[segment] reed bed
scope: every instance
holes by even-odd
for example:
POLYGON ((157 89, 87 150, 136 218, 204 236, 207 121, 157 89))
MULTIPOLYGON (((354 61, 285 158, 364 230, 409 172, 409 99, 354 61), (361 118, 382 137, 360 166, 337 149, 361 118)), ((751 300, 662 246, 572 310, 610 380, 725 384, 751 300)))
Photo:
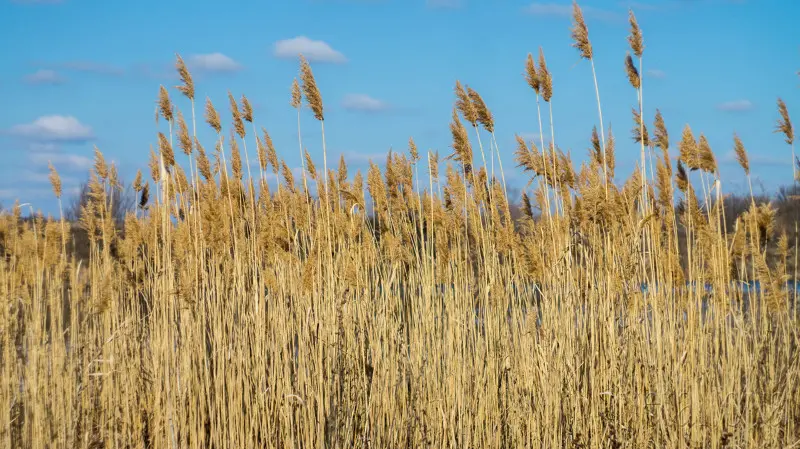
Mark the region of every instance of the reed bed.
MULTIPOLYGON (((135 177, 138 206, 118 224, 110 211, 120 177, 98 149, 79 223, 33 214, 27 220, 20 205, 0 217, 0 446, 11 448, 482 448, 486 447, 651 448, 799 447, 800 435, 800 365, 797 311, 784 282, 796 278, 797 238, 777 231, 772 205, 755 203, 727 229, 716 159, 705 137, 684 126, 676 156, 660 112, 648 132, 642 113, 642 33, 631 12, 631 51, 624 64, 632 87, 634 134, 642 159, 629 179, 615 178, 614 134, 595 128, 587 161, 578 166, 556 143, 552 115, 539 115, 541 135, 536 143, 519 137, 514 160, 531 179, 520 200, 508 197, 502 164, 495 174, 495 156, 512 150, 498 148, 491 111, 476 90, 457 82, 451 128, 453 152, 441 161, 437 153, 421 154, 412 139, 407 153, 390 153, 382 167, 372 162, 366 174, 350 172, 343 158, 329 167, 325 147, 309 151, 298 141, 304 170, 300 181, 275 149, 267 130, 257 130, 249 100, 229 95, 229 121, 207 100, 197 118, 194 82, 179 56, 175 65, 183 83, 176 89, 191 107, 189 124, 164 87, 160 88, 158 146, 151 154, 148 174, 135 177), (72 237, 75 227, 88 235, 88 258, 77 258, 72 237), (196 137, 198 118, 217 133, 207 151, 196 137), (524 216, 513 220, 510 208, 519 201, 524 216), (755 280, 762 286, 755 292, 736 287, 755 280)), ((325 108, 310 65, 302 58, 300 75, 287 95, 298 114, 298 140, 303 106, 309 107, 324 139, 325 108)), ((553 79, 540 48, 538 62, 530 55, 524 68, 538 111, 552 111, 553 79)), ((588 28, 576 4, 574 39, 581 56, 594 63, 588 28)), ((778 131, 793 146, 793 130, 785 102, 780 101, 778 131)), ((750 169, 745 146, 737 136, 731 143, 748 178, 750 169)), ((61 199, 59 175, 52 167, 54 194, 61 199)), ((599 117, 602 124, 599 89, 595 75, 599 117)))

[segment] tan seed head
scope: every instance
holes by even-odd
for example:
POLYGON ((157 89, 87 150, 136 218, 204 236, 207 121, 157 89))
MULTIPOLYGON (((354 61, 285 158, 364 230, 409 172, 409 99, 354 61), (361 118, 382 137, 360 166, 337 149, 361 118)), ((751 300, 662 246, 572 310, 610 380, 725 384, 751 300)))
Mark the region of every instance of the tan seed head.
POLYGON ((313 112, 316 119, 320 121, 324 121, 323 102, 311 68, 305 57, 301 55, 300 57, 301 63, 301 78, 303 83, 302 87, 306 100, 313 112))
POLYGON ((186 97, 193 100, 194 99, 195 91, 193 81, 191 76, 183 60, 180 55, 176 54, 176 68, 178 72, 180 78, 183 84, 176 87, 179 91, 183 93, 186 97))
POLYGON ((631 26, 631 30, 628 39, 631 49, 637 57, 641 58, 643 53, 644 46, 643 41, 642 34, 633 11, 631 9, 629 12, 629 22, 631 26))
POLYGON ((579 50, 582 58, 588 59, 592 59, 593 55, 592 46, 589 39, 588 28, 585 22, 581 9, 575 0, 573 3, 573 27, 571 30, 571 35, 574 43, 571 45, 579 50))
POLYGON ((52 163, 48 161, 49 175, 49 180, 52 186, 53 191, 56 197, 60 199, 62 194, 62 186, 60 177, 52 163))

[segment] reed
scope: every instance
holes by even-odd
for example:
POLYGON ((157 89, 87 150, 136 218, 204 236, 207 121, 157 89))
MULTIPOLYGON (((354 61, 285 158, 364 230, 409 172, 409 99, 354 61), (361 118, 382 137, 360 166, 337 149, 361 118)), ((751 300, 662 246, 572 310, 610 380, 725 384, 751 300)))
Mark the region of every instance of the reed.
MULTIPOLYGON (((800 339, 796 298, 784 285, 797 274, 797 233, 779 226, 775 206, 755 200, 737 217, 723 217, 717 158, 704 134, 683 126, 677 158, 671 155, 667 124, 658 109, 649 134, 642 115, 640 32, 632 13, 632 53, 627 62, 629 80, 638 91, 633 134, 642 151, 642 162, 628 179, 617 176, 614 135, 601 124, 592 130, 589 157, 579 166, 556 144, 552 112, 553 79, 540 48, 538 65, 529 54, 524 75, 537 97, 540 137, 529 142, 518 135, 514 161, 528 179, 515 219, 501 166, 502 186, 484 157, 476 168, 472 139, 491 134, 490 156, 499 155, 493 115, 475 89, 457 84, 451 124, 452 155, 442 160, 430 150, 425 171, 417 141, 409 139, 407 152, 391 152, 382 167, 373 161, 363 177, 342 156, 334 170, 327 167, 322 98, 307 60, 300 59, 301 82, 294 81, 290 105, 297 112, 302 185, 275 147, 265 125, 258 136, 248 98, 229 97, 231 114, 226 127, 210 100, 205 101, 205 121, 215 133, 213 151, 206 153, 194 130, 194 82, 178 55, 179 92, 191 101, 192 130, 165 88, 160 88, 158 114, 168 122, 169 131, 156 132, 148 166, 157 195, 139 170, 133 183, 138 205, 118 224, 112 215, 115 194, 121 187, 117 167, 96 150, 87 200, 76 223, 24 211, 18 203, 0 218, 0 447, 140 448, 341 447, 564 447, 577 448, 634 447, 797 447, 800 441, 800 339), (321 170, 299 134, 304 99, 323 133, 321 170), (257 181, 247 171, 246 122, 252 125, 260 172, 257 181), (550 142, 545 141, 538 98, 550 107, 550 142), (87 256, 80 256, 76 235, 85 235, 87 256), (189 166, 188 177, 172 145, 181 149, 189 166), (266 175, 269 169, 279 182, 272 191, 266 175), (653 150, 648 177, 645 148, 653 150), (473 137, 462 118, 476 129, 473 137)), ((573 36, 583 58, 593 59, 586 26, 576 4, 573 36)), ((741 139, 734 134, 735 155, 749 181, 750 161, 741 139)), ((788 109, 780 100, 778 130, 793 145, 788 109)), ((63 191, 56 167, 50 165, 50 180, 60 207, 63 191)))

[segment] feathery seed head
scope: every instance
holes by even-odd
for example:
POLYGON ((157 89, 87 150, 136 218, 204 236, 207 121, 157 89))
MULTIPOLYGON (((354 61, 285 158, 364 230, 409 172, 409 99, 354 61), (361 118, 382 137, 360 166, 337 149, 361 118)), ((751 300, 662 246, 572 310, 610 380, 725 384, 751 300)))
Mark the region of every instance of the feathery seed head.
POLYGON ((210 162, 204 149, 200 143, 195 137, 195 146, 197 150, 198 155, 197 160, 197 168, 200 173, 206 181, 210 181, 213 177, 210 162))
POLYGON ((457 79, 455 88, 456 100, 456 107, 462 114, 467 121, 474 126, 477 126, 478 117, 478 113, 469 96, 458 80, 457 79))
POLYGON ((50 161, 48 161, 49 175, 49 180, 51 184, 54 193, 56 197, 60 199, 62 194, 62 186, 60 177, 55 168, 50 161))
POLYGON ((452 147, 455 153, 455 160, 461 163, 465 171, 467 172, 471 171, 471 166, 473 158, 471 146, 466 129, 459 119, 456 109, 454 107, 452 118, 453 120, 450 125, 451 133, 453 140, 452 147))
POLYGON ((343 154, 341 154, 340 157, 337 176, 337 180, 339 184, 343 184, 347 181, 348 173, 346 162, 343 154))
POLYGON ((175 181, 177 185, 179 192, 187 193, 189 189, 189 185, 184 169, 179 165, 175 165, 175 181))
POLYGON ((159 165, 158 158, 156 154, 153 150, 152 145, 150 149, 150 154, 148 164, 149 170, 150 168, 151 177, 157 184, 160 180, 160 170, 159 165))
POLYGON ((183 84, 175 87, 181 92, 188 98, 192 100, 194 99, 195 91, 193 81, 191 76, 181 56, 176 54, 176 68, 179 74, 179 76, 183 84))
POLYGON ((229 90, 228 94, 233 123, 234 129, 240 138, 244 138, 246 133, 241 113, 239 109, 235 99, 229 90))
POLYGON ((251 105, 245 95, 242 95, 241 99, 242 107, 242 119, 249 123, 253 123, 253 110, 251 105))
POLYGON ((387 202, 386 187, 383 182, 379 167, 374 162, 370 161, 370 167, 367 174, 367 186, 370 194, 378 209, 383 210, 387 202))
POLYGON ((104 180, 108 178, 108 167, 105 160, 103 155, 95 145, 94 150, 95 161, 94 164, 94 170, 97 175, 100 179, 104 180))
POLYGON ((708 173, 717 173, 717 163, 714 154, 706 137, 702 133, 698 141, 698 154, 700 161, 700 168, 708 173))
POLYGON ((260 137, 256 136, 257 154, 260 170, 261 168, 262 172, 266 170, 267 166, 266 150, 263 142, 260 137))
POLYGON ((286 164, 285 160, 281 160, 281 170, 285 183, 286 187, 290 192, 295 193, 295 188, 294 177, 292 172, 288 165, 286 164))
POLYGON ((240 180, 242 179, 243 173, 242 171, 243 167, 242 160, 237 141, 233 135, 233 131, 231 131, 230 145, 231 159, 231 169, 235 179, 240 180))
POLYGON ((268 132, 262 128, 264 135, 264 139, 266 147, 266 155, 267 161, 271 164, 273 168, 273 172, 277 175, 280 167, 276 150, 272 139, 268 132))
POLYGON ((741 140, 737 134, 734 134, 734 150, 737 161, 743 169, 746 175, 749 176, 750 172, 750 168, 748 156, 745 148, 741 140))
POLYGON ((210 99, 207 97, 206 101, 205 110, 205 119, 208 124, 214 129, 217 134, 221 134, 221 124, 219 116, 210 99))
POLYGON ((591 142, 592 147, 591 152, 592 157, 599 166, 603 166, 603 154, 599 136, 596 125, 594 126, 592 131, 591 142))
POLYGON ((529 148, 527 144, 521 136, 515 134, 515 138, 517 142, 517 149, 515 152, 515 161, 519 164, 516 166, 523 168, 523 171, 533 173, 533 176, 538 176, 540 166, 534 153, 529 148))
POLYGON ((159 91, 159 110, 161 114, 168 122, 172 122, 173 118, 173 107, 166 88, 161 84, 159 91))
POLYGON ((521 199, 522 203, 523 212, 527 218, 533 219, 533 211, 530 199, 526 192, 523 191, 521 199))
POLYGON ((525 74, 526 80, 530 87, 534 90, 537 95, 540 93, 540 77, 536 70, 534 59, 531 53, 528 54, 526 61, 526 72, 525 74))
POLYGON ((793 125, 790 119, 787 107, 784 101, 780 98, 778 98, 777 103, 779 113, 781 117, 778 119, 775 131, 776 133, 780 132, 784 135, 785 141, 788 145, 792 145, 794 141, 794 134, 793 125))
POLYGON ((685 193, 687 192, 689 184, 688 175, 684 166, 682 162, 678 159, 677 164, 676 183, 679 189, 680 190, 685 193))
POLYGON ((574 43, 571 45, 579 50, 582 58, 588 59, 592 59, 593 55, 593 52, 588 33, 588 28, 585 22, 581 9, 575 0, 573 2, 573 18, 574 24, 571 30, 571 35, 574 43))
POLYGON ((635 89, 639 89, 641 86, 641 81, 639 72, 634 63, 633 59, 628 52, 625 59, 625 67, 628 78, 630 83, 635 89))
POLYGON ((149 183, 145 183, 142 188, 139 200, 139 206, 142 210, 146 207, 149 200, 149 183))
POLYGON ((658 196, 658 203, 662 210, 667 210, 671 207, 673 199, 673 193, 671 179, 671 168, 658 158, 657 163, 656 172, 656 177, 659 195, 658 196))
POLYGON ((300 57, 301 63, 301 71, 302 89, 305 95, 306 100, 313 112, 316 119, 320 121, 324 121, 323 104, 322 99, 311 68, 305 57, 301 55, 300 57))
POLYGON ((438 152, 435 153, 429 150, 428 155, 429 169, 432 179, 438 179, 439 175, 439 159, 438 152))
POLYGON ((293 80, 291 91, 291 99, 290 103, 292 107, 297 108, 301 107, 302 96, 299 84, 296 77, 293 80))
POLYGON ((188 128, 186 123, 181 112, 178 110, 178 134, 179 146, 182 150, 187 156, 191 155, 192 151, 192 144, 193 142, 189 134, 188 128))
POLYGON ((121 188, 121 185, 119 181, 118 172, 116 166, 114 162, 111 162, 109 170, 109 177, 108 175, 109 186, 113 188, 121 188))
POLYGON ((175 159, 173 149, 167 137, 161 132, 158 133, 159 145, 159 150, 164 160, 164 163, 167 168, 171 167, 175 165, 175 159))
POLYGON ((631 9, 629 12, 629 22, 631 26, 631 31, 628 37, 628 41, 630 45, 631 49, 637 57, 641 58, 643 53, 644 46, 643 41, 642 34, 633 11, 631 9))
POLYGON ((669 149, 669 139, 667 130, 662 116, 659 110, 657 108, 654 121, 655 135, 655 146, 660 148, 665 152, 669 149))
POLYGON ((633 140, 637 143, 642 143, 642 141, 645 146, 649 147, 651 143, 647 129, 637 109, 632 108, 632 113, 634 124, 632 130, 632 134, 633 140))
POLYGON ((540 78, 542 96, 545 102, 549 102, 552 97, 553 92, 552 79, 551 75, 547 67, 546 62, 542 48, 540 46, 539 53, 539 80, 540 78))
POLYGON ((691 171, 700 168, 699 155, 697 142, 688 123, 684 128, 681 140, 679 144, 680 159, 691 171))
POLYGON ((478 121, 484 128, 487 132, 492 133, 494 132, 494 119, 492 114, 486 105, 480 94, 471 88, 467 86, 467 92, 475 110, 477 113, 478 121))
POLYGON ((613 179, 615 176, 615 140, 612 129, 609 125, 608 135, 606 139, 606 158, 608 174, 609 178, 613 179))
POLYGON ((137 173, 134 180, 133 185, 134 191, 137 192, 141 191, 143 185, 142 182, 142 175, 141 170, 137 170, 137 173))
POLYGON ((420 158, 417 147, 413 138, 412 136, 410 139, 409 137, 409 152, 411 159, 412 163, 416 164, 419 160, 420 158))
POLYGON ((317 173, 315 165, 307 149, 304 147, 304 156, 306 164, 306 169, 312 179, 317 179, 317 173))

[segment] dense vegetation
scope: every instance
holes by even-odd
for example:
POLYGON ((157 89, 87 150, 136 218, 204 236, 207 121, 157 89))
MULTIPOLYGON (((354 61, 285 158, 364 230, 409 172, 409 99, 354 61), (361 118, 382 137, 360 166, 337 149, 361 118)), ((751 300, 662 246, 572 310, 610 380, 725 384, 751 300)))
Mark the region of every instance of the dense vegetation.
MULTIPOLYGON (((139 173, 133 183, 137 204, 120 212, 120 177, 99 151, 75 219, 26 217, 18 205, 0 216, 0 446, 13 448, 488 447, 795 447, 800 439, 800 363, 794 295, 784 286, 796 278, 797 240, 792 213, 755 197, 723 201, 715 157, 705 137, 683 127, 676 158, 662 114, 656 114, 651 133, 642 117, 641 33, 631 13, 631 53, 625 62, 636 99, 634 136, 642 151, 639 167, 628 180, 615 177, 614 137, 601 125, 592 132, 589 159, 577 168, 544 125, 537 143, 519 138, 514 161, 532 178, 514 218, 495 138, 493 117, 478 92, 457 82, 451 128, 453 154, 441 162, 437 154, 421 154, 412 139, 407 154, 391 153, 382 168, 373 162, 365 176, 350 173, 343 158, 330 169, 324 145, 315 157, 302 150, 303 170, 299 180, 278 154, 266 130, 256 131, 249 101, 230 96, 231 125, 225 127, 212 102, 206 102, 203 120, 218 134, 209 153, 196 138, 195 88, 182 59, 176 63, 191 118, 188 124, 164 87, 160 91, 161 132, 149 166, 152 184, 139 173), (273 174, 281 180, 272 192, 266 179, 273 174), (743 288, 743 282, 758 282, 759 289, 743 288), (250 154, 259 168, 250 172, 250 154)), ((290 93, 300 129, 303 103, 309 107, 324 137, 324 105, 308 63, 301 58, 301 72, 290 93)), ((555 92, 543 53, 526 61, 527 78, 543 123, 555 92)), ((573 38, 581 56, 593 64, 593 53, 581 12, 576 5, 573 38)), ((795 137, 786 106, 780 100, 778 130, 792 147, 795 137)), ((747 178, 750 168, 743 142, 731 140, 747 178)), ((56 197, 63 193, 54 167, 51 178, 56 197)))

